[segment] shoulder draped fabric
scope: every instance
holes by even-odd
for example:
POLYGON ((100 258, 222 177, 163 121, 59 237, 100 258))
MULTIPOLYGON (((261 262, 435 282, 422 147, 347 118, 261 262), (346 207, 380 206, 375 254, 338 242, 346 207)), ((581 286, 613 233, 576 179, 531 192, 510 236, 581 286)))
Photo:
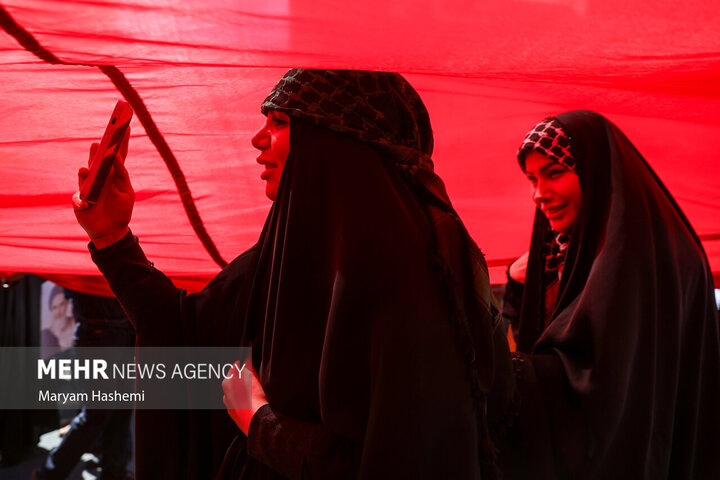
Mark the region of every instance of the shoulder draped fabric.
POLYGON ((664 185, 623 133, 607 119, 593 112, 577 111, 555 116, 571 140, 580 173, 582 204, 571 236, 551 323, 545 328, 542 317, 546 271, 543 249, 549 225, 541 211, 537 210, 519 322, 518 351, 514 363, 522 400, 519 417, 502 455, 509 478, 553 478, 712 479, 720 474, 720 361, 718 323, 710 269, 698 237, 664 185))

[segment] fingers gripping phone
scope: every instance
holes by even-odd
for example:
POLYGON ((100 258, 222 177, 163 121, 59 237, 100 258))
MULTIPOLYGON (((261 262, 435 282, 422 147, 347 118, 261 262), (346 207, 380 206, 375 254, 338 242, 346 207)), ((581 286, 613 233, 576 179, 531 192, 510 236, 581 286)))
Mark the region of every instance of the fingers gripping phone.
POLYGON ((96 204, 112 167, 116 155, 120 152, 123 140, 133 115, 133 111, 127 102, 119 100, 114 109, 101 141, 89 164, 89 172, 80 189, 80 198, 91 204, 96 204))

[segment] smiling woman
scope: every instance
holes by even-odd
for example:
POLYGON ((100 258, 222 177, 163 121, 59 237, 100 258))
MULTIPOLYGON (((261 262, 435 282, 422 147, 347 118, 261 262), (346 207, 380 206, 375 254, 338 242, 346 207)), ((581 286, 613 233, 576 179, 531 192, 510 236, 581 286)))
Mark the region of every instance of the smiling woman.
POLYGON ((696 233, 666 188, 624 134, 600 114, 576 110, 543 120, 526 137, 518 153, 519 164, 530 181, 537 209, 530 251, 510 267, 503 312, 513 324, 518 350, 512 359, 522 399, 520 413, 507 442, 501 448, 507 478, 558 478, 715 479, 720 468, 720 435, 716 432, 720 421, 720 344, 710 268, 696 233))
POLYGON ((551 227, 554 231, 567 233, 572 229, 578 214, 581 203, 581 191, 578 175, 570 168, 543 155, 536 151, 530 151, 525 156, 525 172, 532 185, 532 194, 533 200, 549 221, 551 227))

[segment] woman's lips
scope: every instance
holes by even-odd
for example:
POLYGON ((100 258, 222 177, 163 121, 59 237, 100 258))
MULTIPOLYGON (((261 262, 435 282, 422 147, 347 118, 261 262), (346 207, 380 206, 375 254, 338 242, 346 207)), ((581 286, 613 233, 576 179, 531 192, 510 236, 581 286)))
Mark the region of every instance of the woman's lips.
POLYGON ((261 172, 260 177, 262 180, 266 180, 272 175, 275 168, 274 166, 266 166, 264 170, 261 172))
POLYGON ((273 170, 278 166, 273 163, 260 158, 257 158, 257 163, 264 166, 264 170, 261 172, 260 177, 262 180, 266 180, 273 174, 273 170))
POLYGON ((561 204, 563 205, 558 205, 550 207, 543 209, 543 212, 549 219, 556 218, 562 215, 564 211, 568 204, 561 204))

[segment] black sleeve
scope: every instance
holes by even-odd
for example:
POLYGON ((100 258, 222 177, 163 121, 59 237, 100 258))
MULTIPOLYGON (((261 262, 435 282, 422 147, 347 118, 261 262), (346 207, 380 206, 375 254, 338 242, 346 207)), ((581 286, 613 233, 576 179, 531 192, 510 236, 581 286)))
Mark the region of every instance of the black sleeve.
POLYGON ((265 405, 253 415, 248 434, 248 454, 262 463, 292 480, 309 479, 336 479, 355 478, 354 456, 356 452, 352 442, 330 431, 322 425, 298 420, 275 411, 269 405, 265 405))
POLYGON ((508 328, 512 328, 512 332, 515 339, 518 339, 518 332, 520 313, 524 288, 524 284, 517 282, 510 277, 508 268, 507 277, 508 281, 505 288, 502 305, 502 315, 506 330, 508 328))
POLYGON ((237 308, 248 298, 250 287, 250 274, 253 268, 254 248, 236 259, 210 282, 200 293, 190 294, 178 288, 147 259, 138 243, 138 239, 129 232, 124 238, 114 244, 101 249, 89 246, 92 258, 106 279, 134 325, 139 346, 239 346, 243 320, 236 312, 245 310, 237 308))

